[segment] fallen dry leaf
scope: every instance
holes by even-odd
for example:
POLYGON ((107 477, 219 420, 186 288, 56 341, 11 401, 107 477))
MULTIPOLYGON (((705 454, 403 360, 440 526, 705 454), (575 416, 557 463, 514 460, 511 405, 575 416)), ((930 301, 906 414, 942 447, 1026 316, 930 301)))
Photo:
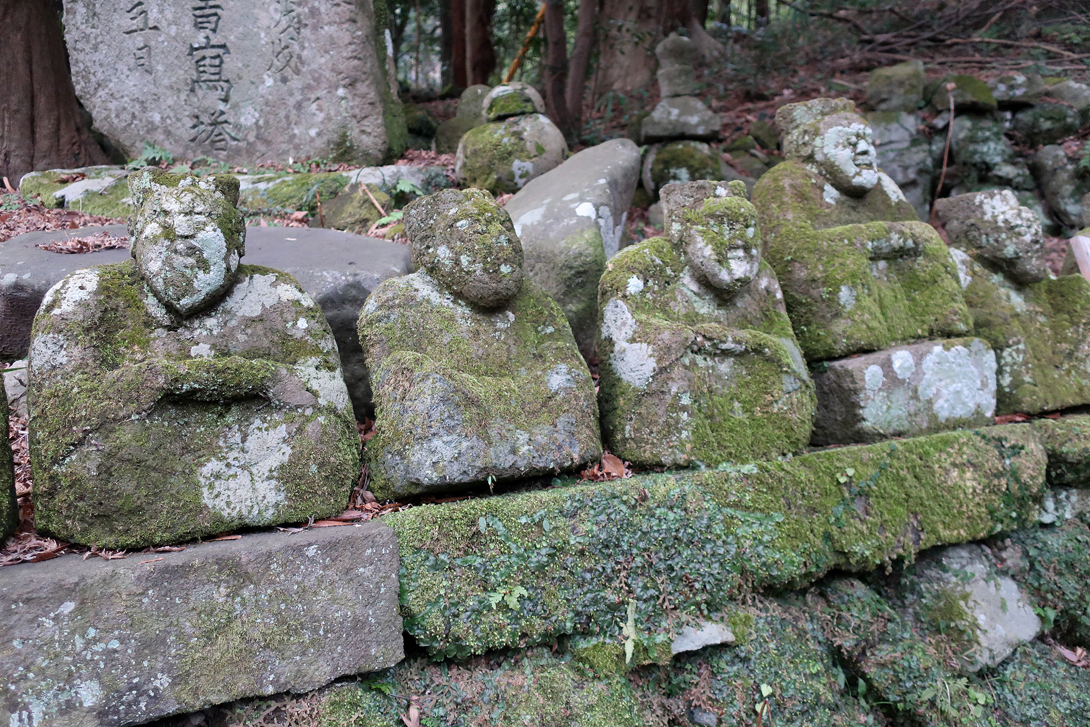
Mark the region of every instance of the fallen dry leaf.
POLYGON ((1090 659, 1087 654, 1086 650, 1082 647, 1076 647, 1073 651, 1059 644, 1053 643, 1053 645, 1060 654, 1069 662, 1075 666, 1082 668, 1090 668, 1090 659))
POLYGON ((632 473, 626 462, 608 452, 604 452, 600 463, 585 470, 580 473, 581 478, 593 481, 608 481, 630 477, 632 473))
POLYGON ((1030 421, 1030 417, 1028 415, 1021 413, 1017 413, 1015 414, 1001 415, 995 417, 995 424, 999 425, 1001 424, 1018 423, 1030 421))
POLYGON ((104 231, 98 234, 53 241, 49 243, 40 243, 35 245, 37 248, 51 252, 65 254, 81 254, 110 249, 129 249, 129 243, 128 238, 124 236, 116 236, 104 231))

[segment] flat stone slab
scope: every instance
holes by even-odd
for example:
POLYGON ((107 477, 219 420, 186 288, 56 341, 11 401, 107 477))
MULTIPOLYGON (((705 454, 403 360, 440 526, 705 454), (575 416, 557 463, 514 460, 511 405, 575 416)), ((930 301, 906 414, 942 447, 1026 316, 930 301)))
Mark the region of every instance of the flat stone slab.
POLYGON ((122 560, 83 559, 75 554, 40 564, 14 566, 0 569, 0 663, 4 664, 6 695, 0 702, 0 723, 23 727, 95 727, 138 723, 249 696, 315 689, 339 677, 391 667, 403 658, 402 620, 398 613, 398 556, 394 532, 378 522, 289 533, 258 533, 236 540, 195 544, 180 552, 133 554, 122 560))
POLYGON ((962 338, 943 341, 929 341, 819 364, 812 371, 818 398, 818 410, 812 437, 813 443, 819 445, 871 442, 891 437, 915 436, 945 430, 983 426, 991 423, 996 407, 996 357, 989 344, 978 338, 962 338))
MULTIPOLYGON (((321 306, 337 341, 343 370, 357 416, 367 415, 370 408, 371 394, 356 325, 359 312, 372 290, 383 280, 413 272, 408 246, 333 230, 307 228, 247 227, 245 264, 265 266, 290 273, 321 306)), ((124 224, 24 234, 0 244, 0 360, 12 360, 26 356, 33 317, 47 290, 73 271, 92 266, 117 263, 130 259, 130 250, 118 249, 79 254, 60 254, 36 248, 36 244, 106 232, 119 236, 128 234, 124 224)))

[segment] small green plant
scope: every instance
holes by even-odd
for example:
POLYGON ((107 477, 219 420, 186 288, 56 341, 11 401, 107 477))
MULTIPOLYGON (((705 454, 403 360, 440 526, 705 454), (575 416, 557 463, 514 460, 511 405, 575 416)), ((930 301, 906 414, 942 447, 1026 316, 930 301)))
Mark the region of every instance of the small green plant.
POLYGON ((1033 610, 1041 620, 1043 632, 1048 633, 1054 630, 1056 618, 1058 614, 1056 610, 1048 606, 1042 607, 1033 606, 1033 610))
POLYGON ((985 692, 979 690, 969 684, 968 679, 964 678, 948 679, 940 678, 937 683, 924 690, 920 695, 921 701, 933 701, 941 714, 948 719, 956 721, 963 717, 959 708, 960 704, 967 704, 972 717, 981 717, 983 707, 991 702, 991 697, 985 692))
POLYGON ((512 610, 519 610, 519 597, 528 597, 530 594, 523 586, 516 586, 508 590, 488 594, 487 599, 494 610, 502 600, 512 610))
POLYGON ((170 165, 174 163, 174 158, 172 154, 163 148, 145 141, 142 153, 127 164, 128 168, 134 169, 149 166, 159 166, 163 164, 170 165))
POLYGON ((395 193, 399 192, 419 196, 423 196, 424 192, 413 182, 406 178, 402 177, 397 183, 394 188, 395 193))

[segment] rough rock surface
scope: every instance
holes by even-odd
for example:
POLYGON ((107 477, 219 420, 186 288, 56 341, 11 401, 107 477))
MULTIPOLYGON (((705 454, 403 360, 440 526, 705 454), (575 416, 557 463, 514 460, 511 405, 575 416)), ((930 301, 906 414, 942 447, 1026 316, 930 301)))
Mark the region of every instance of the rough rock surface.
POLYGON ((473 85, 466 89, 460 97, 456 116, 440 124, 436 131, 435 138, 435 151, 441 154, 455 153, 462 136, 468 131, 484 123, 482 116, 482 103, 491 88, 485 85, 473 85))
POLYGON ((784 133, 785 161, 763 175, 754 189, 753 200, 759 212, 767 258, 780 281, 791 322, 807 360, 825 360, 888 347, 921 338, 941 338, 968 334, 971 320, 959 289, 956 266, 947 248, 933 228, 921 222, 895 183, 878 169, 868 127, 846 99, 818 99, 811 102, 785 105, 777 113, 777 124, 784 133))
POLYGON ((153 140, 177 158, 207 156, 233 164, 304 157, 331 157, 374 163, 399 156, 407 137, 401 106, 386 76, 386 45, 370 4, 330 2, 326 0, 249 1, 230 3, 134 3, 127 0, 65 0, 65 31, 76 93, 95 119, 96 127, 135 157, 146 140, 153 140))
POLYGON ((1066 103, 1039 103, 1032 107, 1020 111, 1013 116, 1012 129, 1024 136, 1029 145, 1035 147, 1046 144, 1051 144, 1077 133, 1082 123, 1079 111, 1066 103))
POLYGON ((512 82, 491 88, 481 102, 481 122, 492 122, 515 116, 545 113, 545 104, 539 93, 530 85, 520 82, 512 82))
POLYGON ((934 165, 928 140, 919 133, 918 128, 921 122, 920 116, 913 113, 890 111, 877 111, 866 114, 865 118, 871 127, 880 169, 894 181, 922 220, 929 216, 932 195, 931 178, 934 165))
POLYGON ((812 443, 819 446, 877 441, 892 437, 916 436, 937 431, 990 425, 996 409, 996 356, 989 346, 978 338, 914 344, 820 364, 812 371, 818 400, 812 443))
POLYGON ((753 206, 745 199, 742 183, 695 182, 668 186, 662 191, 667 239, 657 237, 626 249, 610 261, 599 287, 600 321, 598 345, 603 433, 612 452, 627 461, 652 466, 716 465, 727 462, 745 462, 801 450, 808 442, 815 402, 812 385, 787 318, 779 286, 770 268, 761 263, 761 239, 753 206))
POLYGON ((1010 190, 991 190, 935 200, 936 218, 943 224, 953 246, 963 251, 985 267, 1004 274, 1017 284, 1039 283, 1049 275, 1041 223, 1038 217, 1028 208, 1022 206, 1010 190))
POLYGON ((687 37, 671 34, 656 46, 655 53, 659 63, 657 78, 660 95, 663 98, 694 95, 699 89, 695 76, 694 64, 698 53, 695 43, 687 37))
POLYGON ((1089 191, 1086 182, 1079 177, 1073 164, 1059 145, 1048 145, 1039 149, 1031 159, 1030 167, 1051 210, 1061 224, 1067 228, 1079 228, 1082 216, 1081 197, 1089 191))
POLYGON ((608 259, 619 251, 629 208, 638 180, 641 154, 635 144, 628 139, 616 139, 581 151, 553 170, 531 181, 506 204, 505 208, 511 217, 515 231, 522 243, 527 276, 557 301, 566 316, 581 352, 587 359, 592 355, 598 311, 597 300, 598 283, 608 259))
POLYGON ((644 143, 690 139, 705 141, 715 140, 720 136, 721 119, 698 98, 691 96, 677 96, 662 99, 648 116, 643 119, 641 130, 641 136, 644 143))
POLYGON ((27 390, 27 361, 23 359, 6 364, 7 368, 1 370, 3 377, 3 385, 7 399, 7 404, 11 413, 18 417, 27 418, 27 404, 26 400, 27 390))
POLYGON ((1034 421, 1034 425, 1046 448, 1048 456, 1048 483, 1054 487, 1068 486, 1090 488, 1090 416, 1082 415, 1063 416, 1057 420, 1039 419, 1034 421))
POLYGON ((997 102, 987 83, 976 77, 969 75, 950 75, 943 78, 939 83, 934 94, 931 99, 931 104, 941 112, 949 109, 952 94, 956 113, 972 112, 983 113, 995 111, 997 107, 997 102), (947 91, 946 86, 949 82, 955 85, 953 92, 947 91))
POLYGON ((13 533, 18 523, 18 509, 16 498, 12 452, 7 436, 8 428, 8 400, 4 386, 0 386, 0 434, 4 435, 0 439, 0 544, 4 543, 9 536, 13 533))
POLYGON ((289 533, 254 533, 239 540, 191 545, 184 550, 109 560, 71 555, 44 563, 0 569, 1 634, 6 696, 0 703, 0 719, 4 724, 108 727, 135 724, 244 697, 318 688, 338 677, 388 668, 403 658, 402 622, 398 612, 398 559, 394 534, 385 524, 366 524, 289 533))
POLYGON ((645 154, 641 173, 641 179, 644 189, 654 196, 667 184, 703 180, 716 180, 729 179, 732 172, 722 159, 720 153, 708 144, 700 141, 684 140, 651 145, 645 154))
POLYGON ((179 541, 247 526, 259 526, 333 515, 342 510, 358 476, 359 441, 332 334, 320 308, 289 275, 270 269, 239 265, 245 233, 236 209, 238 182, 229 177, 199 179, 156 172, 130 176, 130 189, 142 205, 130 228, 135 261, 77 271, 48 290, 34 321, 29 362, 30 443, 35 470, 34 511, 39 530, 69 541, 111 548, 133 548, 179 541))
POLYGON ((973 321, 973 334, 989 343, 997 355, 997 414, 1051 411, 1090 403, 1090 352, 1085 344, 1090 332, 1090 283, 1080 275, 1066 275, 1023 286, 1015 283, 1002 274, 986 268, 960 249, 952 247, 950 253, 956 261, 958 278, 973 321))
MULTIPOLYGON (((358 419, 372 414, 370 387, 356 324, 359 311, 368 295, 382 280, 411 273, 412 267, 409 249, 403 245, 332 230, 262 227, 247 228, 246 245, 248 263, 289 273, 320 306, 336 338, 343 373, 358 419)), ((104 231, 117 236, 126 235, 126 227, 118 225, 57 232, 27 233, 0 244, 0 358, 24 357, 28 351, 33 318, 47 290, 68 274, 87 267, 123 262, 132 255, 128 250, 116 249, 84 254, 61 254, 39 249, 34 246, 73 236, 91 235, 104 231)))
POLYGON ((1028 74, 1014 73, 989 79, 987 83, 1000 109, 1017 109, 1036 103, 1044 91, 1045 85, 1039 74, 1028 74))
POLYGON ((972 672, 997 665, 1009 656, 1017 646, 1033 640, 1041 631, 1041 622, 1015 581, 1007 575, 999 573, 987 552, 980 545, 956 545, 926 554, 917 566, 914 587, 918 592, 910 607, 918 619, 942 619, 948 628, 963 630, 966 639, 976 647, 962 669, 972 672))
POLYGON ((406 207, 407 228, 418 273, 382 282, 367 301, 359 318, 360 337, 369 366, 376 407, 376 435, 367 444, 373 493, 383 497, 452 489, 471 484, 575 468, 601 455, 593 383, 560 308, 545 292, 523 277, 521 245, 507 213, 483 190, 445 191, 406 207))
MULTIPOLYGON (((1005 136, 1005 125, 993 114, 968 114, 957 116, 953 122, 950 155, 957 168, 960 182, 959 192, 976 191, 981 185, 1010 187, 1020 190, 1031 190, 1034 186, 1032 177, 1026 165, 1017 155, 1011 143, 1005 136)), ((946 138, 944 134, 938 134, 931 140, 935 164, 940 167, 946 138)), ((940 131, 945 131, 947 123, 942 123, 940 131)), ((940 118, 948 119, 949 114, 945 113, 940 118)))
POLYGON ((560 165, 568 154, 567 145, 559 129, 544 114, 529 114, 481 125, 463 134, 457 149, 455 168, 456 176, 463 185, 485 189, 496 194, 517 192, 528 182, 560 165))
POLYGON ((873 111, 916 112, 923 103, 923 90, 925 78, 923 63, 919 61, 909 61, 900 64, 871 71, 868 77, 866 92, 866 103, 873 111))

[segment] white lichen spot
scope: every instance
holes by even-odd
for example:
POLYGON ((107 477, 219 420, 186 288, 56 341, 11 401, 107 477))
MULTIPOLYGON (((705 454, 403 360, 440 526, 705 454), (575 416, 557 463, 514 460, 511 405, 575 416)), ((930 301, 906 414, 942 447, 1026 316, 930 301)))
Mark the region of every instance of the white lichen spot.
POLYGON ((35 337, 32 343, 29 357, 32 369, 44 373, 69 364, 68 340, 57 334, 42 334, 35 337))
POLYGON ((823 199, 827 204, 834 205, 839 201, 841 194, 830 183, 825 183, 823 190, 823 199))
POLYGON ((575 207, 574 211, 577 216, 587 217, 591 219, 595 219, 597 215, 593 202, 582 202, 575 207))
POLYGON ((644 281, 634 274, 628 279, 627 283, 626 290, 629 295, 633 295, 637 294, 643 290, 645 286, 644 281))
POLYGON ((189 355, 194 358, 211 358, 213 354, 213 351, 210 345, 206 343, 202 343, 193 346, 190 348, 189 355))
POLYGON ((558 393, 565 390, 575 390, 576 384, 567 364, 559 364, 548 372, 546 382, 549 389, 554 393, 558 393))
POLYGON ((896 203, 903 202, 908 202, 902 191, 896 183, 889 176, 884 173, 879 173, 878 178, 880 184, 883 190, 892 202, 896 203))
POLYGON ((615 374, 623 381, 637 388, 644 389, 656 371, 657 365, 651 347, 645 343, 636 343, 628 341, 636 330, 636 322, 627 307, 622 301, 613 299, 604 307, 602 317, 602 337, 614 341, 614 349, 610 359, 610 364, 615 374))
POLYGON ((305 359, 295 366, 296 371, 307 387, 317 398, 320 406, 332 405, 339 410, 346 411, 350 410, 351 404, 346 385, 342 376, 339 371, 328 371, 320 368, 322 361, 314 357, 305 359))
POLYGON ((99 282, 99 274, 97 269, 92 268, 77 271, 71 274, 50 289, 43 300, 42 307, 46 307, 50 303, 60 294, 60 299, 51 315, 60 315, 75 312, 79 306, 89 300, 97 290, 99 282))
POLYGON ((287 440, 287 427, 283 423, 276 425, 259 418, 252 421, 244 432, 241 424, 226 428, 218 443, 220 456, 207 461, 199 470, 203 504, 218 515, 249 524, 272 524, 286 501, 283 485, 278 477, 278 469, 289 460, 291 448, 287 440))
POLYGON ((923 357, 921 365, 923 375, 917 390, 920 400, 931 400, 932 410, 942 423, 952 419, 969 418, 979 414, 992 417, 996 403, 996 375, 997 365, 994 352, 979 340, 974 340, 970 347, 954 346, 947 350, 941 345, 935 345, 931 351, 923 357))
POLYGON ((871 392, 876 391, 881 388, 884 382, 884 373, 880 365, 872 364, 864 371, 864 380, 866 389, 871 392))
POLYGON ((906 350, 898 350, 891 353, 891 362, 894 372, 900 380, 904 380, 909 378, 916 370, 916 366, 914 358, 911 352, 906 350))
POLYGON ((301 317, 297 321, 295 325, 297 329, 302 329, 304 330, 308 328, 308 323, 306 319, 301 317))
POLYGON ((528 182, 533 171, 534 166, 532 161, 524 161, 516 159, 512 164, 512 169, 513 181, 520 190, 528 182))
POLYGON ((962 250, 955 248, 949 248, 950 254, 955 264, 960 284, 963 290, 967 288, 972 282, 972 277, 969 268, 971 260, 970 256, 962 250))
POLYGON ((848 285, 841 285, 838 295, 838 300, 843 308, 848 311, 853 309, 857 299, 857 294, 854 288, 848 285))

